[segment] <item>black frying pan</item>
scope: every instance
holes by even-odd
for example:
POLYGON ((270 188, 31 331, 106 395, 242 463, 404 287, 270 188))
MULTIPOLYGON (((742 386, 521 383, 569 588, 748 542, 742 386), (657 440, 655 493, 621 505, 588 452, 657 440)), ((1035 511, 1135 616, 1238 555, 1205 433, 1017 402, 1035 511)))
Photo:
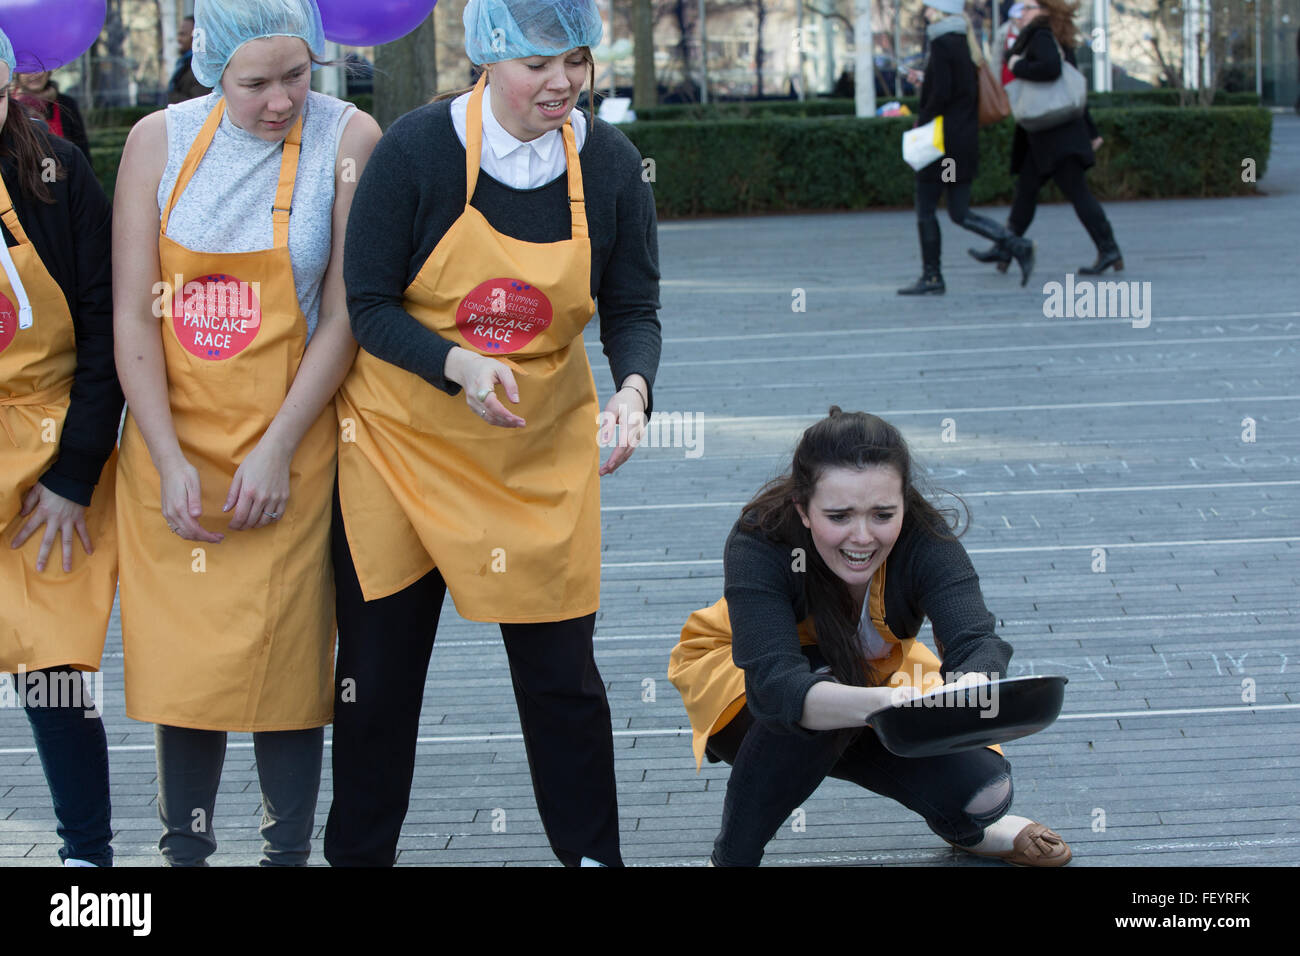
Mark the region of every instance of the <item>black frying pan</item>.
POLYGON ((1053 723, 1060 713, 1067 678, 1059 676, 1032 676, 1005 679, 951 691, 933 692, 873 714, 869 722, 886 748, 897 755, 907 757, 931 757, 999 744, 1038 732, 1053 723))

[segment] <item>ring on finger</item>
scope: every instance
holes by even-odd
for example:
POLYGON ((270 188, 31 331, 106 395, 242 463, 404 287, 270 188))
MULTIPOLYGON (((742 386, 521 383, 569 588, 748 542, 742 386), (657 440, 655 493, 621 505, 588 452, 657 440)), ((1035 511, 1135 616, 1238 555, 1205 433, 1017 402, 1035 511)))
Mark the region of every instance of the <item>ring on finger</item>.
POLYGON ((479 390, 476 394, 476 398, 480 403, 484 403, 493 390, 490 388, 486 387, 479 390))
POLYGON ((268 511, 264 511, 263 515, 272 519, 273 520, 278 520, 281 516, 280 514, 274 513, 268 511))

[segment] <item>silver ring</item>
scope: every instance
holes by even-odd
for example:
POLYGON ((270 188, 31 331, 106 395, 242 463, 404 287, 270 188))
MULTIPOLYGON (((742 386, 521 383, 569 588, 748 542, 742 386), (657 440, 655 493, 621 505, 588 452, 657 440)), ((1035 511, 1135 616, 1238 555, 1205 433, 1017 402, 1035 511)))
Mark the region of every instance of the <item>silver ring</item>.
POLYGON ((263 511, 264 516, 269 517, 274 520, 278 520, 281 516, 281 515, 274 513, 263 511))
POLYGON ((486 408, 484 408, 479 410, 479 413, 481 417, 486 418, 487 411, 486 408))
POLYGON ((178 528, 173 526, 168 525, 169 531, 173 533, 178 533, 178 528))
POLYGON ((477 400, 481 403, 485 403, 487 397, 492 393, 493 389, 491 388, 483 388, 476 395, 477 400))

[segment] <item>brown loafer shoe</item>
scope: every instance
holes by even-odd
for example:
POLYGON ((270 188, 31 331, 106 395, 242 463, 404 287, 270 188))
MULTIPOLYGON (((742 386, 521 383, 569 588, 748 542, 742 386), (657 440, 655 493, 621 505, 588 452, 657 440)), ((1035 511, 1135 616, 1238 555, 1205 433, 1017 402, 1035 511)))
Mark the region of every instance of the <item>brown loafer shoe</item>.
POLYGON ((1066 865, 1072 858, 1072 852, 1061 836, 1040 823, 1029 823, 1014 838, 1012 851, 1004 853, 979 852, 963 847, 956 847, 977 856, 999 859, 1014 865, 1038 867, 1054 867, 1066 865))

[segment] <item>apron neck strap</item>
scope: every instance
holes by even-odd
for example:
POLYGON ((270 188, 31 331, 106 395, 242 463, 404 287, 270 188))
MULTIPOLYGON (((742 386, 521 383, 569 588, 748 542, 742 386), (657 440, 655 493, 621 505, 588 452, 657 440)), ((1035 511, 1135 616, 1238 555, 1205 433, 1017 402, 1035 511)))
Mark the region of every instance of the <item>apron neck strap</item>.
MULTIPOLYGON (((581 166, 571 119, 566 117, 562 131, 566 160, 566 168, 571 219, 571 239, 589 239, 581 166)), ((482 105, 487 76, 486 71, 480 76, 472 92, 467 111, 466 134, 466 207, 470 205, 477 184, 482 154, 482 105)))
MULTIPOLYGON (((277 248, 287 246, 288 242, 290 213, 301 149, 301 137, 305 118, 300 115, 283 143, 280 176, 272 212, 273 224, 273 246, 277 248)), ((185 158, 161 218, 161 232, 166 234, 170 216, 178 200, 190 183, 215 136, 225 111, 225 101, 223 97, 212 110, 185 158)))
POLYGON ((0 181, 0 219, 19 245, 28 245, 29 240, 16 214, 11 197, 1 178, 0 181))
POLYGON ((885 620, 885 604, 884 597, 886 568, 883 562, 870 582, 867 602, 869 617, 877 632, 881 637, 890 642, 899 643, 899 639, 892 633, 885 620))

